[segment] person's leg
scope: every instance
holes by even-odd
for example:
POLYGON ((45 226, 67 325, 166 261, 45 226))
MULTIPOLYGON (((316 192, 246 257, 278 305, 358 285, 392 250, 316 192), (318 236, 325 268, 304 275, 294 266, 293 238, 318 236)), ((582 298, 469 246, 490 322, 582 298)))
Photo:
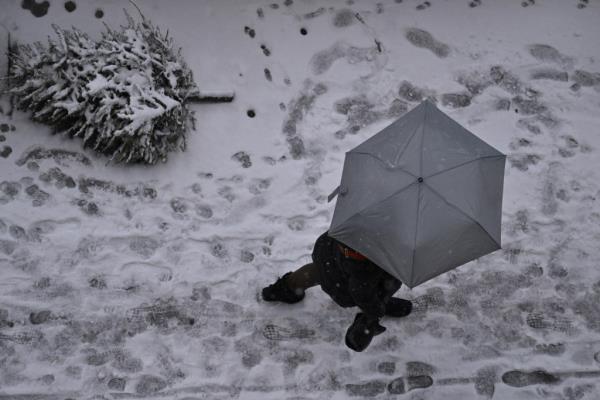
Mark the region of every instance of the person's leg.
POLYGON ((317 265, 313 263, 308 263, 287 276, 286 281, 289 287, 293 290, 305 290, 312 287, 316 286, 320 284, 319 273, 317 265))
POLYGON ((397 280, 386 280, 383 286, 385 295, 384 296, 386 306, 386 310, 385 315, 391 317, 404 317, 410 314, 412 310, 412 302, 408 300, 402 299, 395 297, 391 297, 401 288, 401 282, 397 280))

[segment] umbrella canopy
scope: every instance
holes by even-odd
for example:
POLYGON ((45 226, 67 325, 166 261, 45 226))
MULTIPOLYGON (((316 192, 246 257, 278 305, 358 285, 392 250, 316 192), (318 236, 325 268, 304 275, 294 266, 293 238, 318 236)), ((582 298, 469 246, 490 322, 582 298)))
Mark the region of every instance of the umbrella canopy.
POLYGON ((346 154, 341 183, 334 193, 338 196, 329 235, 364 255, 411 288, 465 263, 501 248, 501 217, 504 171, 506 156, 474 135, 441 111, 430 100, 426 100, 399 119, 346 154))

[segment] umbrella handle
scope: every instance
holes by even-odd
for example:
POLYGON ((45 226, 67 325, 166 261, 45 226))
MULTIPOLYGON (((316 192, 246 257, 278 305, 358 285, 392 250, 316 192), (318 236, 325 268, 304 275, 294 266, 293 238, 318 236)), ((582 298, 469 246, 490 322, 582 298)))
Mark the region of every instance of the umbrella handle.
POLYGON ((335 196, 336 197, 340 192, 340 186, 337 186, 332 193, 328 195, 328 202, 331 202, 335 196))
POLYGON ((328 202, 331 202, 336 195, 344 196, 348 193, 348 189, 349 188, 345 187, 338 186, 328 197, 328 202))

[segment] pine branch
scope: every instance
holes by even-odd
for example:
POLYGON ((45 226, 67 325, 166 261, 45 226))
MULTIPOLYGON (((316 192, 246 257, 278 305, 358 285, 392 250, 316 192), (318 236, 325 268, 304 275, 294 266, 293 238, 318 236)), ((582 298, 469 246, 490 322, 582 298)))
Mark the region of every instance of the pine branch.
POLYGON ((137 5, 133 0, 129 0, 130 3, 136 8, 140 15, 140 16, 144 22, 145 20, 146 22, 146 18, 145 17, 138 6, 137 5))
MULTIPOLYGON (((8 52, 7 73, 7 78, 6 76, 7 84, 7 88, 11 88, 10 72, 12 64, 13 46, 11 42, 11 34, 8 30, 7 39, 8 52)), ((13 114, 14 107, 15 105, 14 96, 9 95, 9 109, 7 110, 7 114, 10 118, 13 114)))

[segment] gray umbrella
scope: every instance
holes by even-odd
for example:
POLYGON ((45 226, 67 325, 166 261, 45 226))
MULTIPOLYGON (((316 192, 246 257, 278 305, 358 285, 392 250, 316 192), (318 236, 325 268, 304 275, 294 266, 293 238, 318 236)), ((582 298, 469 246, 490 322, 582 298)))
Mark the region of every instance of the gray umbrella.
POLYGON ((364 255, 411 288, 465 263, 501 248, 501 216, 504 172, 506 156, 471 133, 437 108, 431 101, 426 100, 399 119, 346 154, 341 183, 330 197, 338 196, 329 235, 364 255))

